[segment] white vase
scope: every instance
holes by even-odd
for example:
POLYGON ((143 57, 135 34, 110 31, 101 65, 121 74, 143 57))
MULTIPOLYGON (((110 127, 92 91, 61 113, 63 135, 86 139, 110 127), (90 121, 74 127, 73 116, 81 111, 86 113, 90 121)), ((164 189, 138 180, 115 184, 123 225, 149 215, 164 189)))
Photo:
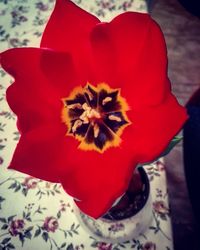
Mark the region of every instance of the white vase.
POLYGON ((94 237, 99 240, 103 242, 118 243, 130 240, 136 238, 147 229, 150 224, 152 217, 152 204, 150 188, 149 181, 146 173, 144 169, 140 168, 139 172, 140 172, 142 179, 145 183, 143 182, 144 186, 144 190, 146 197, 143 203, 136 213, 129 217, 124 219, 116 220, 107 219, 102 217, 96 220, 92 218, 80 211, 76 205, 74 210, 77 217, 80 223, 85 230, 94 237))

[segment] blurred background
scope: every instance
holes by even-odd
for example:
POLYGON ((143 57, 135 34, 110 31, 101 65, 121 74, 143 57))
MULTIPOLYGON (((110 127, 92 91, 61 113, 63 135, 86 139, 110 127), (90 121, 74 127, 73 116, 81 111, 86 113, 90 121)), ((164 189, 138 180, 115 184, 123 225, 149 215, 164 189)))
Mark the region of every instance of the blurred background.
MULTIPOLYGON (((181 1, 175 0, 155 0, 150 2, 150 12, 153 18, 158 22, 161 27, 165 37, 168 50, 169 77, 172 84, 172 90, 182 105, 186 104, 197 89, 200 88, 200 10, 198 1, 186 0, 181 1)), ((195 227, 197 222, 194 218, 186 182, 184 169, 182 144, 180 143, 166 158, 167 174, 173 227, 175 250, 186 250, 200 249, 200 241, 198 242, 200 234, 195 227)), ((195 183, 197 190, 200 190, 197 183, 195 183)), ((195 200, 198 202, 200 196, 198 195, 195 200)), ((190 171, 195 171, 191 167, 190 171)), ((198 162, 195 163, 197 166, 198 162)), ((200 167, 200 165, 195 167, 200 167)))

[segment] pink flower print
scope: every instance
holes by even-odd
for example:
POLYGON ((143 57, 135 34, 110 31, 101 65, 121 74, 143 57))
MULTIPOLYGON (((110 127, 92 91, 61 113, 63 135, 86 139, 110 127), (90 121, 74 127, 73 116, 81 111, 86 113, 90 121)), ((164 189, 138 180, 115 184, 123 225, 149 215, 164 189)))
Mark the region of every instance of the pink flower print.
POLYGON ((103 242, 99 242, 97 246, 98 248, 98 250, 111 250, 112 248, 112 244, 105 243, 103 242))
POLYGON ((57 219, 55 217, 51 216, 50 217, 46 217, 44 222, 43 227, 47 232, 55 232, 59 225, 57 219))
POLYGON ((32 189, 36 188, 37 184, 37 183, 36 179, 30 176, 29 176, 25 178, 23 183, 21 184, 23 185, 28 189, 32 189))
POLYGON ((20 219, 15 219, 17 220, 12 220, 9 228, 9 233, 13 236, 17 236, 24 228, 25 224, 24 220, 20 219))

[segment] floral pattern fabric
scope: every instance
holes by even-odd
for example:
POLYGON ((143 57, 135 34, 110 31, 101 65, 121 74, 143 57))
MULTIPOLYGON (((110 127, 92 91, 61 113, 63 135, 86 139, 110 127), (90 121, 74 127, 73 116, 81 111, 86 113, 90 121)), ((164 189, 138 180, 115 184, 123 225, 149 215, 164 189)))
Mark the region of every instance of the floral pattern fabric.
MULTIPOLYGON (((10 110, 5 100, 5 90, 13 80, 0 68, 0 250, 18 249, 37 249, 41 250, 54 249, 79 250, 84 249, 88 250, 92 249, 107 250, 134 249, 146 249, 173 250, 172 239, 170 213, 168 206, 168 197, 166 185, 165 169, 162 161, 146 166, 146 170, 149 176, 151 183, 151 190, 153 198, 153 205, 152 210, 153 216, 153 220, 147 232, 136 239, 119 244, 112 244, 101 242, 89 235, 82 227, 74 214, 72 200, 63 190, 60 185, 47 182, 7 169, 9 163, 19 138, 19 134, 16 127, 16 117, 10 110)), ((21 0, 0 0, 0 51, 15 47, 28 46, 39 46, 41 35, 47 20, 54 6, 54 1, 50 0, 39 1, 21 0)), ((99 0, 95 1, 79 0, 74 1, 88 11, 92 12, 102 20, 108 21, 118 14, 129 10, 133 11, 146 12, 147 9, 146 2, 142 0, 115 1, 99 0)))

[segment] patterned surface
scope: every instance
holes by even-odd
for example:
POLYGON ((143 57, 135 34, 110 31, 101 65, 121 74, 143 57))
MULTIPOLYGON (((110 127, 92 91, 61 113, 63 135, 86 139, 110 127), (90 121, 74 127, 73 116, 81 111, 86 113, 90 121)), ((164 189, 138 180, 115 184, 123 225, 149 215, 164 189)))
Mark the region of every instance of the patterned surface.
MULTIPOLYGON (((5 101, 5 90, 13 80, 0 69, 0 164, 1 168, 0 177, 0 249, 30 249, 32 250, 37 249, 41 250, 56 249, 77 250, 84 249, 88 250, 93 249, 106 250, 129 249, 172 250, 170 213, 168 207, 168 196, 166 190, 166 186, 165 167, 161 161, 146 167, 150 179, 153 199, 153 206, 152 211, 154 219, 147 232, 132 241, 113 245, 100 242, 90 236, 79 224, 73 212, 73 208, 71 198, 66 195, 60 185, 42 181, 28 176, 15 171, 8 171, 6 168, 10 160, 19 137, 15 124, 16 120, 14 115, 10 110, 5 101)), ((13 47, 28 46, 38 46, 42 31, 49 15, 54 5, 54 1, 36 1, 20 0, 16 1, 8 0, 0 0, 0 51, 13 47)), ((86 1, 77 0, 75 1, 87 10, 92 12, 97 15, 103 20, 109 20, 114 16, 126 10, 146 11, 146 6, 145 2, 141 0, 129 1, 86 1)))
MULTIPOLYGON (((88 250, 92 249, 107 250, 135 249, 140 250, 172 250, 171 231, 171 224, 168 206, 168 196, 166 191, 165 166, 160 160, 159 162, 146 167, 147 172, 151 181, 151 190, 153 201, 152 211, 148 211, 153 214, 153 219, 147 231, 145 232, 136 239, 119 244, 111 244, 100 242, 85 231, 83 227, 79 225, 79 221, 75 215, 71 198, 65 193, 60 185, 47 182, 16 172, 5 170, 2 165, 0 180, 0 249, 10 249, 43 250, 54 249, 79 250, 83 249, 88 250)), ((4 152, 9 151, 9 144, 5 143, 4 152)), ((121 230, 120 226, 117 230, 121 230)), ((116 230, 116 228, 111 229, 116 230)))

